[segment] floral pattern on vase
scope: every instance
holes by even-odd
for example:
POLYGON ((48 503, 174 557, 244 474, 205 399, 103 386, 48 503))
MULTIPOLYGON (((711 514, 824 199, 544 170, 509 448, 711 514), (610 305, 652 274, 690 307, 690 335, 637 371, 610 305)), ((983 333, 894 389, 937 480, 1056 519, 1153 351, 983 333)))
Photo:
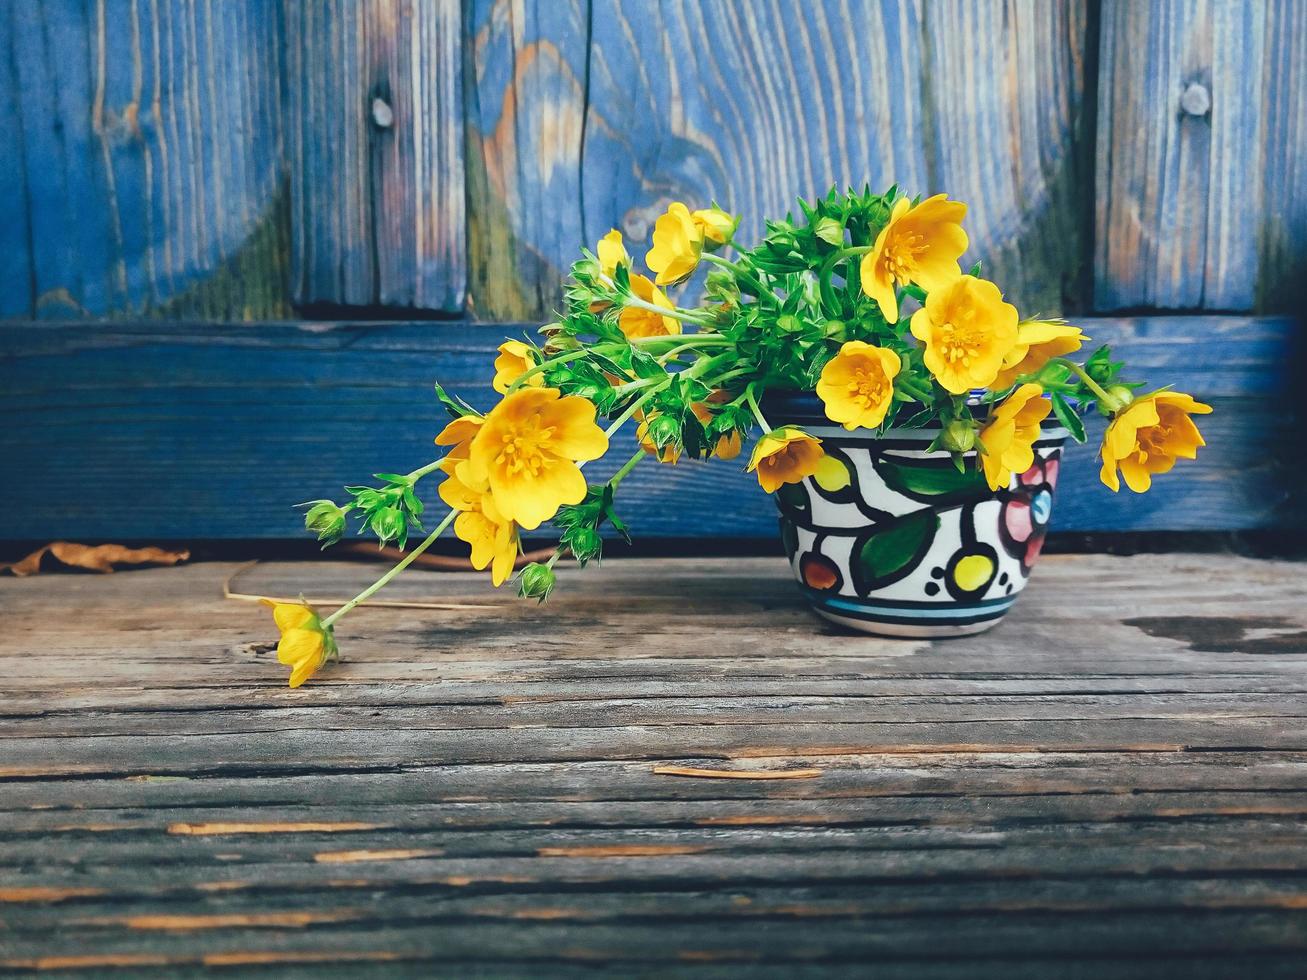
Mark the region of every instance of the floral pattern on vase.
POLYGON ((1049 522, 1065 430, 1046 431, 1035 445, 1035 464, 1026 472, 1012 477, 1008 487, 992 492, 970 456, 965 471, 959 471, 948 453, 925 450, 937 433, 929 430, 891 430, 884 435, 824 427, 811 431, 822 440, 826 456, 815 474, 776 492, 782 537, 793 571, 819 615, 854 629, 885 635, 935 637, 975 634, 996 624, 1016 600, 1041 549, 1049 522))

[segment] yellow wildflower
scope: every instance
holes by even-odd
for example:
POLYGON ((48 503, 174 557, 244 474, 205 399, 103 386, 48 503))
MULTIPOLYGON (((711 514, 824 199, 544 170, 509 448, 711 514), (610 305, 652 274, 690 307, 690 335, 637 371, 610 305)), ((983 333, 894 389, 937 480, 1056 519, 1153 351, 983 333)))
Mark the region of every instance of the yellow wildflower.
POLYGON ((434 439, 437 445, 452 447, 443 459, 446 461, 466 460, 469 455, 471 442, 484 423, 484 417, 470 414, 451 420, 434 439))
POLYGON ((863 292, 877 302, 885 319, 892 323, 899 319, 896 286, 914 282, 929 293, 940 288, 960 274, 958 260, 968 247, 968 238, 961 225, 967 206, 940 193, 913 206, 906 197, 895 203, 889 222, 878 235, 872 250, 862 258, 860 269, 863 292))
POLYGON ((531 531, 553 516, 562 505, 579 503, 586 495, 586 482, 576 463, 597 459, 608 450, 608 437, 595 422, 595 405, 579 396, 560 397, 559 390, 551 388, 523 388, 506 396, 487 416, 471 444, 465 480, 472 487, 489 486, 495 508, 503 518, 531 531))
POLYGON ((1102 465, 1099 478, 1114 492, 1119 491, 1118 465, 1128 487, 1140 494, 1150 489, 1152 475, 1168 472, 1174 465, 1177 458, 1195 458, 1197 449, 1206 443, 1189 415, 1211 413, 1211 406, 1198 402, 1190 395, 1173 391, 1160 391, 1136 399, 1114 416, 1105 433, 1101 450, 1102 465))
POLYGON ((596 254, 603 274, 610 278, 614 277, 617 265, 631 266, 631 259, 624 246, 621 232, 616 229, 612 229, 597 243, 596 254))
POLYGON ((850 341, 843 344, 835 357, 824 366, 815 391, 824 403, 826 416, 850 430, 861 427, 872 428, 881 424, 892 402, 893 394, 893 380, 902 368, 901 360, 897 352, 858 341, 850 341))
POLYGON ((911 317, 912 335, 925 343, 924 363, 941 385, 952 394, 963 394, 972 389, 988 387, 995 381, 1005 358, 1016 344, 1018 315, 1016 308, 1002 300, 1001 293, 993 283, 967 275, 928 294, 924 307, 911 317))
POLYGON ((492 585, 499 587, 511 574, 520 550, 520 537, 516 524, 501 515, 488 491, 468 485, 461 477, 466 475, 469 468, 467 462, 445 460, 441 466, 448 478, 439 485, 438 492, 445 504, 460 512, 453 524, 455 536, 471 545, 470 562, 478 570, 491 566, 492 585))
POLYGON ((770 431, 761 437, 755 446, 747 472, 756 472, 760 484, 766 493, 775 492, 781 485, 796 483, 815 472, 824 456, 820 440, 797 428, 788 426, 770 431))
POLYGON ((711 249, 725 244, 733 235, 738 225, 739 219, 714 206, 708 209, 701 209, 691 212, 691 217, 705 242, 705 247, 711 249))
MULTIPOLYGON (((498 347, 498 355, 494 362, 495 373, 491 384, 495 391, 502 394, 507 392, 510 386, 523 375, 536 366, 534 354, 530 346, 520 341, 508 340, 498 347)), ((538 386, 543 384, 543 376, 538 372, 528 377, 525 383, 538 386)))
POLYGON ((679 202, 673 202, 665 213, 656 220, 653 235, 653 246, 646 255, 646 263, 656 274, 656 283, 660 286, 677 283, 690 276, 698 265, 703 248, 704 233, 685 205, 679 202))
POLYGON ((286 603, 261 598, 261 603, 271 608, 275 623, 281 633, 277 648, 278 661, 292 668, 289 680, 289 687, 297 688, 336 655, 336 645, 330 628, 323 627, 318 613, 306 603, 286 603))
MULTIPOLYGON (((622 308, 618 318, 619 328, 628 339, 674 335, 681 334, 681 322, 672 317, 664 316, 646 309, 634 306, 622 308)), ((674 309, 673 305, 648 277, 640 274, 630 276, 630 286, 633 294, 648 303, 667 309, 674 309)))
POLYGON ((1053 358, 1064 356, 1079 349, 1086 338, 1079 327, 1071 326, 1063 320, 1056 319, 1024 321, 1017 325, 1017 343, 1004 359, 1003 366, 996 379, 991 386, 994 390, 1001 390, 1013 385, 1020 376, 1032 374, 1038 371, 1053 358))
POLYGON ((985 451, 981 458, 983 469, 990 488, 996 490, 1007 486, 1013 474, 1022 474, 1034 464, 1033 446, 1040 434, 1040 424, 1053 408, 1051 402, 1043 397, 1043 390, 1039 384, 1028 383, 1022 385, 996 407, 989 422, 980 430, 979 437, 985 451))

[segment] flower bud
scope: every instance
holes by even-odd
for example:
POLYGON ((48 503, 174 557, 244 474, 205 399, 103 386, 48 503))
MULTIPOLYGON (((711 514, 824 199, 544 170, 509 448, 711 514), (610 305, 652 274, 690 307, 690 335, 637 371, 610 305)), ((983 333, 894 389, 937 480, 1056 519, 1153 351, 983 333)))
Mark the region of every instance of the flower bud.
POLYGON ((538 562, 532 562, 522 569, 519 579, 519 595, 523 598, 533 598, 542 603, 546 600, 555 587, 556 579, 555 573, 548 565, 538 562))
POLYGON ((779 331, 788 333, 802 331, 802 322, 796 317, 790 314, 786 314, 779 317, 776 322, 779 331))
POLYGON ((834 246, 840 246, 844 244, 844 228, 842 224, 829 216, 818 219, 814 226, 814 233, 820 239, 834 246))
POLYGON ((598 531, 591 527, 578 525, 567 530, 562 540, 579 564, 583 566, 590 561, 599 558, 602 552, 602 539, 598 531))
POLYGON ((317 534, 319 540, 325 548, 339 541, 346 529, 346 518, 349 508, 343 508, 329 500, 319 500, 310 502, 308 510, 305 514, 304 522, 306 530, 317 534))
POLYGON ((958 453, 964 453, 974 449, 976 440, 976 430, 972 423, 961 419, 957 419, 950 422, 945 426, 939 443, 942 448, 948 451, 958 453))
POLYGON ((1134 393, 1132 389, 1125 385, 1115 385, 1107 389, 1107 393, 1115 404, 1109 410, 1114 414, 1120 411, 1131 403, 1134 399, 1134 393))
POLYGON ((832 340, 842 343, 847 340, 847 326, 844 321, 832 319, 827 321, 823 325, 823 330, 826 338, 832 340))

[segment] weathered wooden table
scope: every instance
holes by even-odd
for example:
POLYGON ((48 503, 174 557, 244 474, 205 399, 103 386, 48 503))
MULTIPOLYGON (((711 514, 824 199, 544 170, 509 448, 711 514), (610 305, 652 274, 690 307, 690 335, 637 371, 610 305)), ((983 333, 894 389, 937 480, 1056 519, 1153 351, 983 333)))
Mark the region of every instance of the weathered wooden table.
MULTIPOLYGON (((1210 556, 1048 557, 1008 622, 981 638, 929 643, 836 634, 808 614, 779 559, 613 561, 599 573, 564 571, 559 595, 544 610, 489 590, 478 575, 412 573, 387 597, 449 603, 450 609, 363 609, 343 626, 344 663, 297 692, 285 689, 266 610, 219 596, 232 564, 0 581, 0 966, 182 977, 222 966, 302 976, 668 974, 715 977, 848 975, 869 964, 882 976, 1303 976, 1307 952, 1307 565, 1210 556), (753 779, 663 775, 662 766, 722 770, 753 779)), ((242 576, 240 589, 272 594, 349 595, 374 569, 335 563, 260 565, 242 576)))

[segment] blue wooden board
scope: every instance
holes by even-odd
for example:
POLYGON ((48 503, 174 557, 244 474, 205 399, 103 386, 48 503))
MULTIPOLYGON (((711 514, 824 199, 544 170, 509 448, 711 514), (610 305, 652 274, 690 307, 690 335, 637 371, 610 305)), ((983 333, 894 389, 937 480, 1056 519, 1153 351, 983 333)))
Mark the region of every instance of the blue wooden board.
MULTIPOLYGON (((0 512, 0 539, 286 538, 302 535, 296 501, 338 495, 341 484, 365 482, 373 471, 406 471, 433 458, 432 438, 445 420, 430 387, 437 378, 482 407, 494 400, 487 383, 494 348, 504 336, 532 329, 524 326, 422 323, 261 323, 215 330, 210 324, 0 324, 0 411, 8 423, 0 436, 7 500, 0 512)), ((1055 510, 1055 530, 1184 530, 1261 528, 1304 524, 1301 448, 1286 441, 1295 430, 1274 396, 1305 377, 1292 362, 1294 323, 1286 318, 1155 317, 1082 321, 1096 341, 1113 341, 1141 375, 1156 385, 1172 383, 1214 403, 1217 412, 1201 422, 1210 444, 1195 463, 1183 464, 1145 496, 1113 495, 1098 484, 1093 447, 1071 447, 1055 510)), ((760 537, 775 533, 773 506, 738 461, 638 467, 624 489, 620 510, 636 534, 648 537, 760 537)), ((592 468, 597 478, 612 470, 601 463, 592 468)))

